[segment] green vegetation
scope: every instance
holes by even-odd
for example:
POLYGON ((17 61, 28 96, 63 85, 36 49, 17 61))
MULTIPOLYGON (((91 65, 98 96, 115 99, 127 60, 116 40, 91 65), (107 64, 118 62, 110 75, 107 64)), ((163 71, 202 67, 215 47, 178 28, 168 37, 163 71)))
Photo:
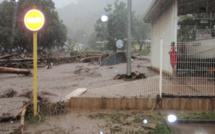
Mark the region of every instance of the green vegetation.
POLYGON ((183 114, 178 114, 178 117, 181 119, 215 119, 215 111, 210 111, 212 112, 203 112, 197 113, 183 114))
POLYGON ((180 42, 195 40, 196 38, 197 30, 201 29, 205 29, 206 30, 211 31, 211 34, 213 38, 215 35, 215 31, 213 27, 214 26, 209 23, 204 24, 202 23, 196 23, 203 18, 208 18, 212 17, 208 14, 200 14, 192 13, 194 14, 184 15, 179 16, 178 29, 177 38, 179 43, 180 42))
POLYGON ((66 27, 60 19, 59 20, 58 14, 55 10, 55 6, 52 0, 20 0, 17 2, 12 1, 14 0, 8 1, 4 0, 0 5, 0 48, 5 50, 3 51, 12 51, 12 49, 25 49, 28 51, 32 51, 32 32, 29 31, 24 25, 23 21, 24 17, 24 14, 35 6, 44 13, 45 17, 45 23, 42 29, 43 30, 38 31, 38 48, 45 49, 51 48, 55 46, 65 45, 64 44, 65 40, 66 42, 66 37, 67 31, 66 27))
POLYGON ((162 124, 158 125, 154 131, 149 134, 172 134, 174 133, 170 132, 170 130, 166 124, 162 124))
POLYGON ((26 119, 26 123, 29 124, 35 124, 43 122, 47 119, 47 116, 44 114, 39 115, 41 116, 35 116, 31 115, 33 116, 28 116, 26 119))
MULTIPOLYGON (((106 50, 110 50, 117 51, 116 44, 116 40, 120 39, 124 41, 124 46, 122 49, 123 51, 126 47, 127 43, 127 7, 125 2, 120 1, 116 1, 113 5, 108 4, 106 8, 104 8, 105 11, 108 16, 108 20, 107 22, 103 22, 99 19, 94 26, 95 30, 95 34, 94 32, 90 37, 89 44, 92 48, 96 48, 100 49, 100 47, 95 47, 97 46, 101 46, 101 44, 98 44, 97 41, 107 41, 107 43, 103 44, 106 50)), ((132 39, 132 43, 135 44, 139 45, 139 49, 141 52, 144 42, 144 40, 149 39, 150 39, 150 33, 151 29, 149 24, 146 24, 142 22, 141 17, 135 15, 134 11, 132 14, 132 39)))
POLYGON ((90 117, 88 118, 96 120, 94 119, 104 120, 108 122, 107 129, 109 129, 111 133, 123 134, 123 133, 142 134, 171 134, 170 130, 164 122, 164 117, 158 113, 154 112, 155 113, 145 112, 122 112, 118 111, 120 112, 108 113, 101 113, 91 114, 87 116, 90 117), (144 120, 142 119, 146 119, 149 121, 147 125, 144 125, 142 121, 144 120))
POLYGON ((142 123, 142 119, 137 116, 135 116, 133 121, 131 122, 134 123, 142 123))
MULTIPOLYGON (((161 114, 155 112, 151 113, 143 112, 132 112, 126 111, 128 112, 124 112, 116 111, 118 112, 110 113, 101 113, 91 114, 87 116, 91 119, 98 119, 107 121, 111 121, 112 125, 107 126, 111 133, 116 133, 123 134, 124 132, 128 132, 127 128, 130 128, 129 133, 140 134, 173 134, 168 127, 164 121, 166 116, 162 116, 161 114), (146 125, 145 125, 142 123, 143 119, 146 119, 150 122, 146 125), (157 126, 154 128, 149 128, 149 127, 151 124, 157 126), (135 130, 133 130, 133 128, 138 128, 135 130)), ((215 119, 215 111, 211 111, 213 112, 205 112, 191 113, 189 114, 185 113, 181 114, 177 114, 178 118, 183 119, 215 119)))
POLYGON ((132 115, 128 114, 116 113, 114 114, 100 113, 93 115, 92 114, 87 116, 92 119, 109 119, 114 123, 123 123, 121 122, 132 115))
POLYGON ((139 53, 140 53, 141 56, 149 55, 151 52, 151 48, 150 47, 146 47, 144 48, 140 51, 135 51, 139 53))

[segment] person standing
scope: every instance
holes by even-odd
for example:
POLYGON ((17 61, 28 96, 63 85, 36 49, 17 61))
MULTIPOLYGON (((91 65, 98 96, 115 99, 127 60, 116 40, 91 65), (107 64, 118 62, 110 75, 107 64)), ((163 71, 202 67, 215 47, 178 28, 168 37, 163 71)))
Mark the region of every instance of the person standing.
POLYGON ((171 44, 171 48, 169 52, 170 56, 170 63, 172 67, 173 71, 173 76, 177 76, 176 73, 177 58, 177 50, 175 46, 175 42, 172 42, 171 44))

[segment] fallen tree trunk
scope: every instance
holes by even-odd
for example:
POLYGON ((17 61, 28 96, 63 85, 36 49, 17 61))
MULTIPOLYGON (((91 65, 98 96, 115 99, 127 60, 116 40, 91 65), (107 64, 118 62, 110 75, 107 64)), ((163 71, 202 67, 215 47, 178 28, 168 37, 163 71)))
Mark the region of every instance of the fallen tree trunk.
POLYGON ((4 67, 0 67, 0 73, 8 73, 21 74, 29 75, 31 72, 30 70, 24 69, 12 68, 4 67))
POLYGON ((16 55, 17 54, 5 54, 7 55, 0 56, 0 59, 6 59, 16 55))
MULTIPOLYGON (((30 58, 26 59, 0 59, 0 62, 10 62, 8 61, 13 62, 22 62, 29 61, 33 61, 33 58, 30 58)), ((40 60, 42 59, 38 59, 38 61, 40 60)))
POLYGON ((13 118, 15 117, 11 115, 8 115, 4 116, 0 116, 0 124, 2 122, 6 122, 20 119, 21 116, 20 115, 15 118, 13 118))
POLYGON ((0 122, 7 122, 12 120, 13 118, 13 116, 0 116, 0 122))

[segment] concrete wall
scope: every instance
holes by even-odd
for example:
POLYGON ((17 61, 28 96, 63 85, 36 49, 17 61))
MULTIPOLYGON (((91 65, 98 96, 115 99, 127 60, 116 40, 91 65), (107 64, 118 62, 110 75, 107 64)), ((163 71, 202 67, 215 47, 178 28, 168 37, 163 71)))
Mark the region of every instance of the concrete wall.
POLYGON ((150 110, 154 109, 159 110, 206 110, 208 111, 215 110, 215 98, 200 98, 196 97, 196 98, 187 97, 181 98, 177 98, 176 96, 172 98, 164 97, 163 98, 158 100, 155 98, 84 98, 78 97, 70 98, 69 102, 67 104, 67 108, 71 110, 96 110, 101 109, 122 110, 126 110, 130 109, 135 110, 150 110))
POLYGON ((170 45, 172 41, 177 42, 177 21, 178 19, 177 14, 178 8, 177 4, 177 0, 173 0, 171 4, 168 9, 164 10, 164 11, 158 19, 153 22, 152 23, 152 42, 151 57, 152 67, 156 68, 160 68, 160 41, 162 38, 164 43, 163 60, 163 70, 167 72, 172 72, 172 69, 170 64, 168 51, 170 50, 170 45))

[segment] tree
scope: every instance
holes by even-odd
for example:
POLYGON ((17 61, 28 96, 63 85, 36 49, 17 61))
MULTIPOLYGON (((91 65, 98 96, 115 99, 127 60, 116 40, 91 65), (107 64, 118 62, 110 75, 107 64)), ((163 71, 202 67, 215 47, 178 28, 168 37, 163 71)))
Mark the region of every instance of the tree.
POLYGON ((196 15, 186 16, 188 15, 181 15, 183 16, 179 16, 179 20, 178 23, 179 21, 178 25, 179 25, 177 32, 178 32, 177 35, 178 42, 188 41, 190 40, 194 40, 195 36, 194 30, 196 25, 186 25, 187 20, 189 23, 190 19, 191 21, 196 19, 195 18, 196 15))
POLYGON ((0 22, 0 44, 1 48, 5 48, 6 49, 11 47, 10 38, 11 40, 10 36, 12 32, 12 29, 11 28, 13 24, 12 21, 13 23, 13 17, 12 19, 13 14, 13 10, 15 6, 13 3, 11 4, 6 1, 3 1, 2 5, 1 3, 0 6, 0 19, 1 17, 0 22), (8 15, 5 15, 6 14, 8 15))
MULTIPOLYGON (((108 49, 116 51, 117 49, 115 43, 117 39, 126 40, 127 38, 127 8, 125 3, 123 2, 116 1, 114 4, 114 8, 112 11, 112 6, 108 5, 107 4, 107 8, 104 8, 105 11, 109 17, 108 22, 102 22, 99 20, 98 19, 95 25, 94 24, 97 39, 102 41, 103 40, 107 40, 108 42, 107 46, 106 46, 108 49)), ((146 24, 143 23, 140 19, 136 17, 134 11, 132 14, 132 27, 133 43, 136 43, 133 41, 136 41, 140 46, 140 50, 142 49, 143 41, 144 40, 147 38, 149 38, 150 32, 150 26, 146 24)))
POLYGON ((114 4, 115 10, 109 15, 109 19, 107 27, 107 31, 108 35, 107 37, 108 43, 108 47, 113 50, 116 51, 117 49, 115 44, 116 40, 121 39, 123 40, 127 38, 127 11, 126 4, 123 2, 117 2, 117 0, 114 4))
POLYGON ((25 14, 28 10, 32 9, 32 7, 36 5, 38 9, 42 11, 44 13, 46 21, 42 30, 38 31, 38 48, 46 49, 55 46, 63 45, 66 40, 67 28, 59 18, 57 13, 55 10, 54 3, 50 0, 19 0, 18 4, 12 1, 9 2, 5 1, 1 3, 0 4, 0 30, 1 28, 0 37, 0 46, 6 50, 10 50, 14 48, 22 48, 26 49, 30 51, 32 50, 32 32, 31 32, 25 28, 23 20, 25 14), (13 38, 14 42, 10 42, 11 38, 13 38), (12 28, 10 27, 15 26, 12 28))
POLYGON ((142 17, 133 17, 132 32, 133 37, 134 41, 133 42, 138 44, 139 46, 139 51, 141 51, 144 43, 144 40, 149 39, 150 39, 150 34, 151 29, 149 24, 143 23, 143 22, 140 18, 142 17))
POLYGON ((90 36, 88 42, 89 47, 93 49, 95 49, 98 44, 97 43, 96 32, 93 32, 90 36))
POLYGON ((114 10, 112 10, 112 6, 111 5, 107 5, 107 8, 104 8, 105 11, 108 16, 108 22, 102 22, 101 20, 97 20, 96 24, 94 26, 96 32, 96 36, 98 40, 102 41, 107 40, 108 42, 105 48, 116 51, 116 44, 115 46, 116 39, 125 39, 127 35, 127 12, 126 5, 124 2, 120 2, 116 1, 114 4, 114 10))

